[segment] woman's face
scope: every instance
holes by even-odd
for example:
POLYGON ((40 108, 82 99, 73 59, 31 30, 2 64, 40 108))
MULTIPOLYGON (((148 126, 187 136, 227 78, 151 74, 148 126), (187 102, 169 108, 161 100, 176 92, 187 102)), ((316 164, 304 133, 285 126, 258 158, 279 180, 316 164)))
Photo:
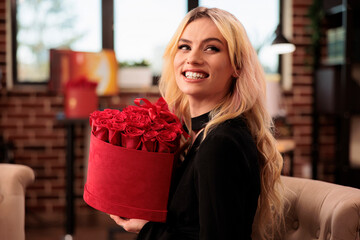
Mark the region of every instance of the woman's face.
POLYGON ((181 91, 188 95, 191 101, 203 102, 214 106, 226 95, 229 90, 232 79, 234 75, 234 71, 231 65, 228 50, 227 42, 211 19, 207 18, 201 18, 192 22, 185 28, 178 44, 178 49, 174 59, 174 66, 177 84, 181 91))

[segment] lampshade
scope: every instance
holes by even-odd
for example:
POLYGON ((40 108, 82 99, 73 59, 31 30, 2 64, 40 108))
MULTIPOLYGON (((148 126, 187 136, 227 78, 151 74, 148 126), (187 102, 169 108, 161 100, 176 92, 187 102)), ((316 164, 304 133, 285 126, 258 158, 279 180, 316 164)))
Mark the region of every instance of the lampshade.
POLYGON ((271 45, 271 50, 277 54, 284 54, 294 52, 296 48, 295 45, 288 41, 283 35, 281 29, 281 24, 279 24, 275 32, 276 36, 271 45))

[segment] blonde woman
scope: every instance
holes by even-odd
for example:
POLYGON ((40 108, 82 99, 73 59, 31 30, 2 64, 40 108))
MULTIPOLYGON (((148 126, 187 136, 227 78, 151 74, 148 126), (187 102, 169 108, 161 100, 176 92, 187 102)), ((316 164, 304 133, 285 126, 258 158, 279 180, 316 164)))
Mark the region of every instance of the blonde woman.
POLYGON ((252 239, 252 230, 258 238, 271 239, 277 231, 282 219, 282 199, 279 191, 282 159, 275 146, 275 141, 271 132, 272 122, 265 108, 265 83, 263 70, 240 22, 228 12, 214 8, 210 9, 198 7, 187 14, 168 45, 164 55, 164 68, 160 83, 160 90, 170 107, 183 120, 192 137, 192 141, 186 152, 184 159, 174 173, 168 205, 168 214, 166 223, 158 223, 135 219, 123 219, 117 216, 111 216, 119 225, 123 226, 125 230, 138 233, 138 239, 155 240, 177 240, 198 239, 202 240, 221 239, 252 239), (253 225, 256 212, 258 214, 256 224, 253 225))

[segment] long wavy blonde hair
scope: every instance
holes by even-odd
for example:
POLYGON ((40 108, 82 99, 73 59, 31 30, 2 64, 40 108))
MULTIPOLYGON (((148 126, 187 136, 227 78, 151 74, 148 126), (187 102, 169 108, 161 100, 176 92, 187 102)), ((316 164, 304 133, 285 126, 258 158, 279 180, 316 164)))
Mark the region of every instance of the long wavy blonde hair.
POLYGON ((174 35, 170 41, 164 53, 164 62, 162 75, 159 84, 160 92, 176 115, 185 122, 189 130, 191 120, 190 116, 188 99, 184 93, 178 88, 175 78, 175 73, 173 64, 175 55, 177 51, 179 40, 186 26, 191 22, 204 17, 211 19, 216 25, 227 42, 230 59, 233 68, 236 72, 238 77, 234 79, 228 93, 210 114, 211 118, 204 131, 204 136, 215 127, 226 120, 242 115, 246 120, 246 122, 255 141, 260 155, 259 160, 261 179, 261 191, 258 203, 256 222, 253 226, 253 232, 259 237, 270 239, 279 232, 283 221, 283 201, 281 191, 281 185, 280 176, 283 164, 283 160, 276 147, 276 143, 272 133, 273 125, 272 120, 265 107, 266 91, 266 84, 263 69, 259 62, 257 55, 248 38, 245 30, 241 23, 230 13, 221 9, 198 7, 189 12, 180 24, 174 35))

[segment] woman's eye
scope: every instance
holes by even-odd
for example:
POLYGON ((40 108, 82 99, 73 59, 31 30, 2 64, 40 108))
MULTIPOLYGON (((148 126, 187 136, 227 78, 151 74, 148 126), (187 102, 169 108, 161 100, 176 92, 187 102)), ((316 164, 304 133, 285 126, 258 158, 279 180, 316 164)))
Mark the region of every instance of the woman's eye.
POLYGON ((180 50, 190 50, 190 46, 186 45, 181 45, 177 48, 180 50))
POLYGON ((220 51, 219 48, 218 48, 214 46, 210 46, 206 48, 205 51, 210 52, 219 52, 220 51))

